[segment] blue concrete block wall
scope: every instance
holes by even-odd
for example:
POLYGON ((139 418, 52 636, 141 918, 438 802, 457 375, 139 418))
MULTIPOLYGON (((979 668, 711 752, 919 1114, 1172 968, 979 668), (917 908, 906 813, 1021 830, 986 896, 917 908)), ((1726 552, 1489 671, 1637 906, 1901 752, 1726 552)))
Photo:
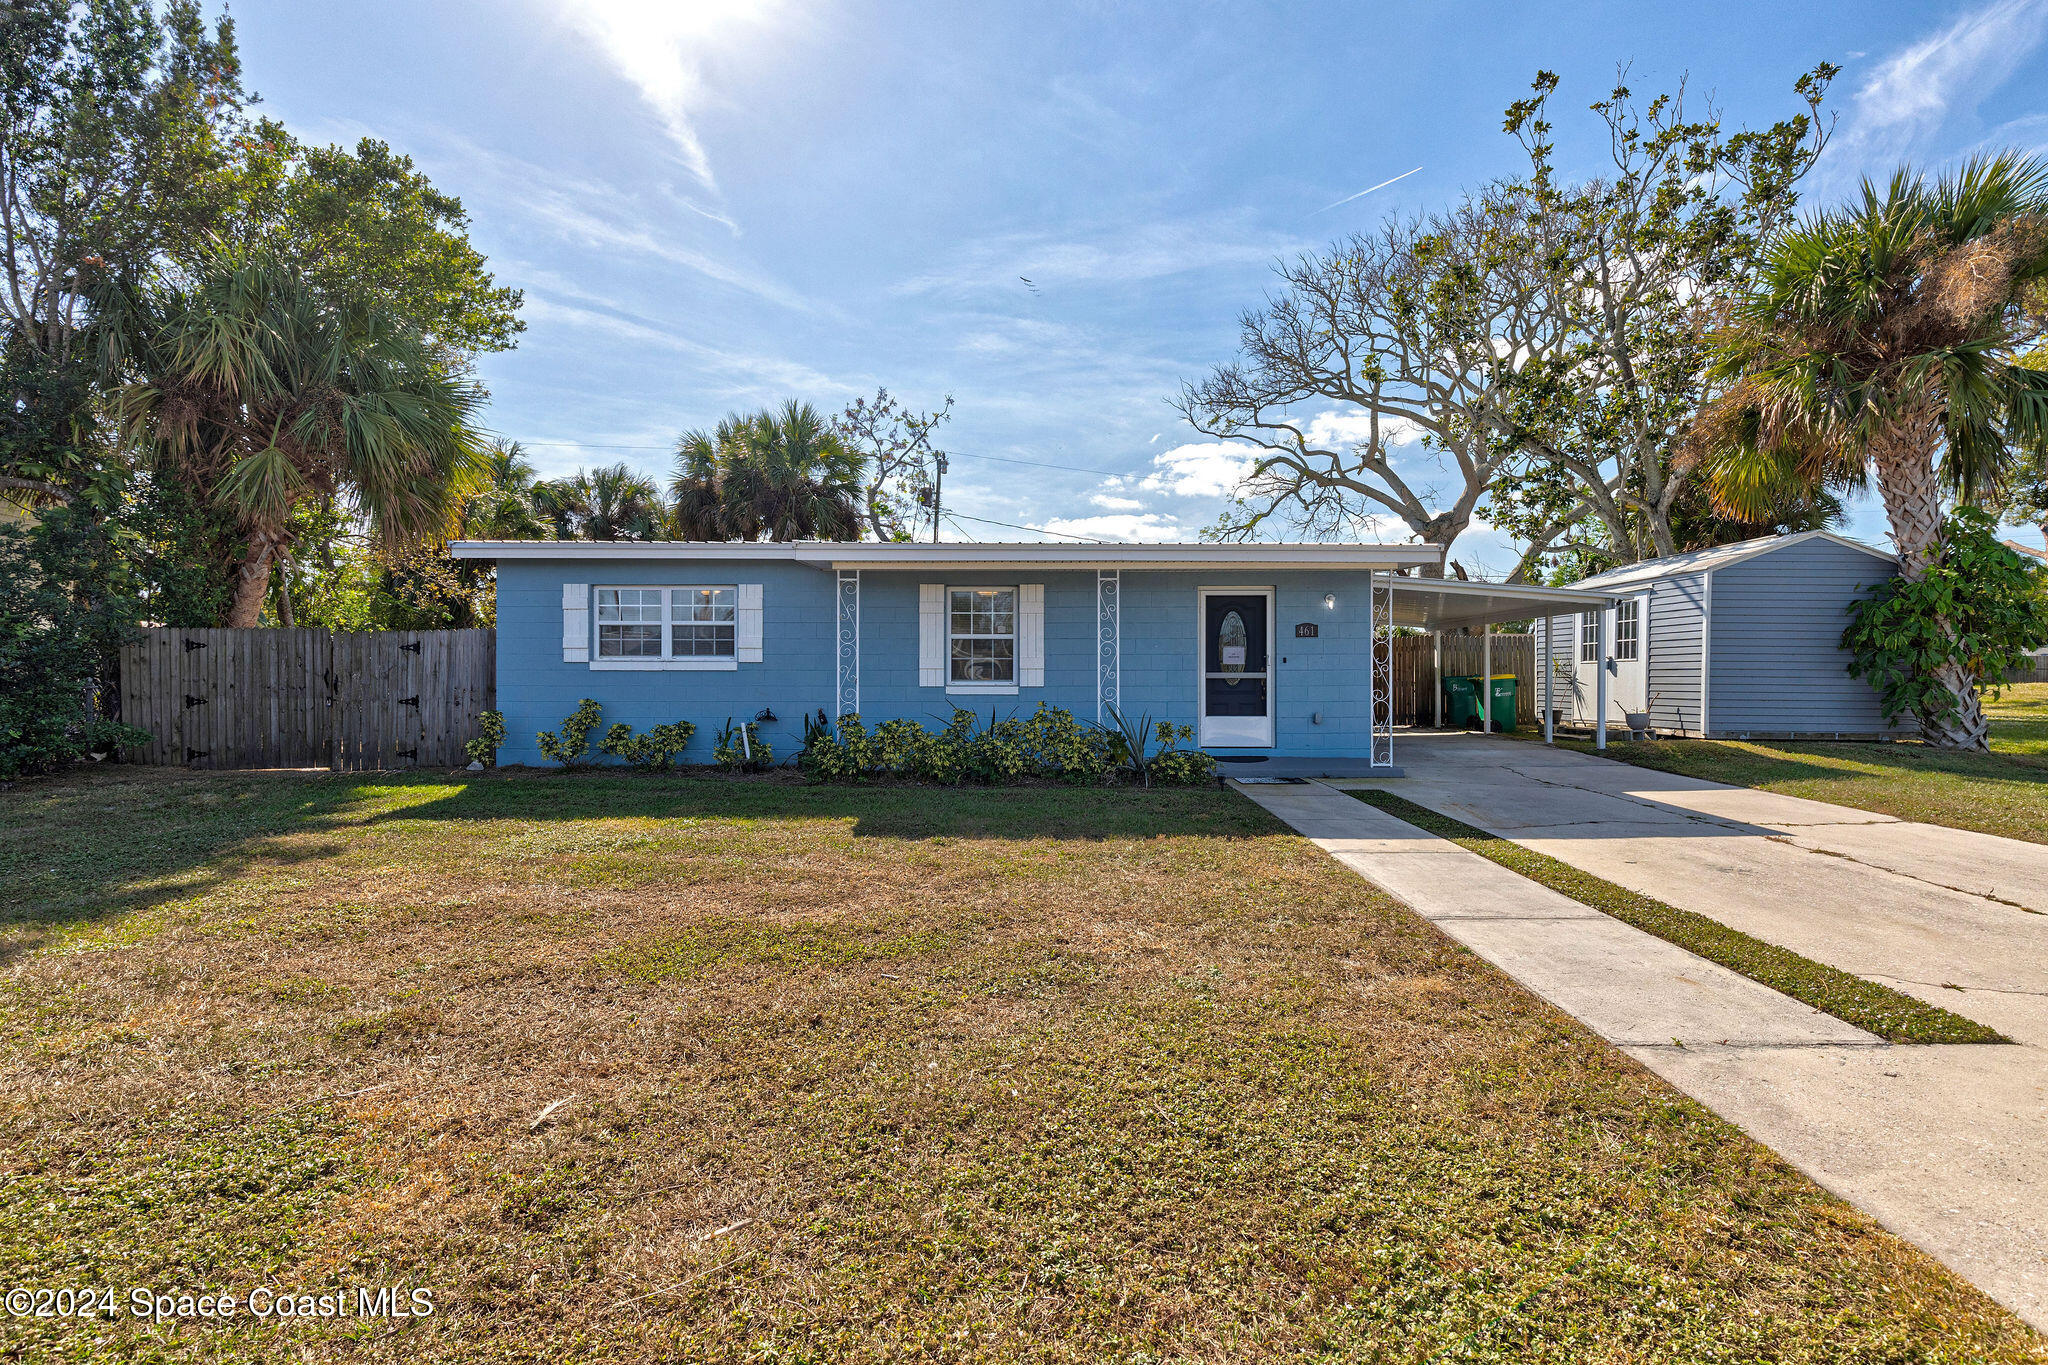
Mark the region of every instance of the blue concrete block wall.
MULTIPOLYGON (((674 720, 690 720, 699 727, 684 762, 709 762, 717 730, 727 716, 744 720, 766 707, 779 719, 761 729, 781 761, 801 746, 802 716, 835 705, 835 574, 813 566, 759 561, 506 560, 498 571, 498 700, 508 728, 503 764, 541 764, 536 733, 558 726, 584 696, 599 699, 605 712, 601 728, 621 720, 639 730, 674 720), (598 671, 561 660, 561 590, 564 582, 606 585, 758 582, 763 585, 763 662, 728 671, 598 671)), ((900 717, 940 725, 956 703, 983 715, 1025 715, 1043 701, 1090 721, 1096 714, 1096 572, 1006 568, 986 571, 865 570, 861 598, 861 711, 870 724, 900 717), (1045 685, 1008 695, 955 696, 918 685, 918 595, 925 580, 960 586, 1004 586, 1029 581, 1045 585, 1045 685)), ((1122 576, 1122 688, 1126 715, 1196 723, 1198 586, 1274 588, 1276 747, 1254 752, 1302 756, 1362 756, 1369 752, 1370 698, 1368 579, 1358 572, 1125 571, 1122 576), (1297 622, 1315 622, 1319 638, 1295 639, 1297 622)))

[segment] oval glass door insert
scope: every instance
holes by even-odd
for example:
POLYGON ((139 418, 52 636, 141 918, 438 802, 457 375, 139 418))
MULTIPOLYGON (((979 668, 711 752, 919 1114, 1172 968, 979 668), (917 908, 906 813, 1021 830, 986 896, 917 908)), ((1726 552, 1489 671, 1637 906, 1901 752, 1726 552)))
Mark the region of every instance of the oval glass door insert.
MULTIPOLYGON (((1234 675, 1244 672, 1247 655, 1248 637, 1244 622, 1237 611, 1233 610, 1226 613, 1219 627, 1218 644, 1221 672, 1234 675)), ((1235 686, 1236 678, 1226 679, 1226 685, 1235 686)))

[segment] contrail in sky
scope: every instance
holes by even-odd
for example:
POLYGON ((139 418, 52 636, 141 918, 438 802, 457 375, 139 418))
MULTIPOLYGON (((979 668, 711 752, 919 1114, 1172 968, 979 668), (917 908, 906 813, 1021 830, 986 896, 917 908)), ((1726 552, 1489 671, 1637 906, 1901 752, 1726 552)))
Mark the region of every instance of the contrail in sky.
POLYGON ((1419 165, 1410 171, 1386 180, 1341 199, 1316 211, 1320 213, 1353 201, 1419 172, 1423 167, 1419 165))

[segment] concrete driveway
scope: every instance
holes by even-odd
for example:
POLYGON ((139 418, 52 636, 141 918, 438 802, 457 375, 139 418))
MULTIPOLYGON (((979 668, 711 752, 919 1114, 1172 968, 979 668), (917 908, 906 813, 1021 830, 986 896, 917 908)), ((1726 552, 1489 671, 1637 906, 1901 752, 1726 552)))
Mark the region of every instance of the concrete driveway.
POLYGON ((1931 826, 1822 803, 1713 784, 1523 742, 1453 734, 1415 734, 1396 741, 1407 778, 1378 785, 1627 887, 1995 1026, 2017 1045, 1854 1047, 1732 1040, 1656 1048, 1622 1036, 1613 1040, 1663 1077, 1779 1151, 1814 1178, 1951 1265, 2037 1326, 2048 1330, 2048 847, 1931 826))

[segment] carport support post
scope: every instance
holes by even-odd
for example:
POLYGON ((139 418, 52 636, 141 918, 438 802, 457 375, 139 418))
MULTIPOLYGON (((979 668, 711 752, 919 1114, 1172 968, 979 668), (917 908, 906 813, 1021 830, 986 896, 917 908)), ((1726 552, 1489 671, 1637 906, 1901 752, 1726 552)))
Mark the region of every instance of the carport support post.
POLYGON ((1441 630, 1432 630, 1433 648, 1433 663, 1435 687, 1435 727, 1440 730, 1444 724, 1443 715, 1442 635, 1441 630))
POLYGON ((1607 653, 1606 610, 1604 606, 1598 610, 1596 620, 1596 658, 1597 664, 1595 746, 1599 751, 1606 747, 1608 694, 1608 666, 1607 653))
POLYGON ((1544 621, 1543 638, 1544 656, 1542 660, 1543 676, 1544 739, 1546 744, 1554 744, 1553 724, 1554 712, 1553 706, 1554 666, 1553 647, 1554 617, 1546 617, 1544 621))
POLYGON ((1488 734, 1492 733, 1491 712, 1492 695, 1491 682, 1491 622, 1482 624, 1482 675, 1480 692, 1482 719, 1482 732, 1488 734))

